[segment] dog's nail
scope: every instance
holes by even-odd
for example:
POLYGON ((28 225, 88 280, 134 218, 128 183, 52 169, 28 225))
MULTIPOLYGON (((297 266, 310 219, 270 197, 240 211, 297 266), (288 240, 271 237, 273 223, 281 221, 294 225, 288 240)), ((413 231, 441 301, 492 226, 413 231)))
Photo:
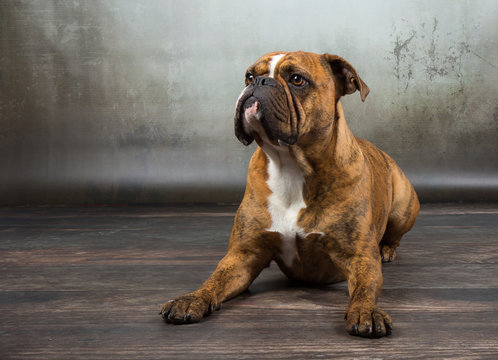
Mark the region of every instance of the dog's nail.
POLYGON ((216 308, 215 310, 218 311, 221 309, 222 305, 221 302, 216 308))
POLYGON ((281 146, 287 146, 289 145, 285 142, 279 139, 278 140, 278 144, 281 146))
POLYGON ((184 316, 184 321, 186 322, 190 321, 191 317, 189 313, 186 313, 184 316))
POLYGON ((368 326, 367 331, 368 334, 372 334, 373 332, 372 326, 368 326))

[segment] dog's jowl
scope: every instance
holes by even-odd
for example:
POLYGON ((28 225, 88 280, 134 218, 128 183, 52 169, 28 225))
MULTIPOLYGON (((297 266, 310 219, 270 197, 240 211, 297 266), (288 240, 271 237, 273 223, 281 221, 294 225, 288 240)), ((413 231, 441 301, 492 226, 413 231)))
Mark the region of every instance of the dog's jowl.
POLYGON ((413 226, 419 210, 419 202, 413 187, 392 158, 367 141, 354 137, 347 125, 340 98, 358 91, 363 102, 370 91, 352 65, 337 55, 298 52, 275 52, 263 56, 247 69, 244 88, 237 101, 234 122, 236 136, 245 146, 254 141, 259 145, 250 161, 245 194, 236 215, 227 252, 212 274, 198 290, 167 302, 160 312, 166 322, 176 324, 196 322, 219 306, 222 302, 243 292, 273 259, 289 278, 312 283, 324 284, 347 280, 350 298, 345 319, 346 330, 353 335, 380 337, 392 333, 391 317, 376 305, 382 284, 381 262, 393 262, 402 236, 413 226))

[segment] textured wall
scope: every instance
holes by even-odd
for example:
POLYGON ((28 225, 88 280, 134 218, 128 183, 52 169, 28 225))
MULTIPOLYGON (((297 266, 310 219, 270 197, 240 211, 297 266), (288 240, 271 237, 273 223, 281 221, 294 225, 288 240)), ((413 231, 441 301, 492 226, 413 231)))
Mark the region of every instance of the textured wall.
POLYGON ((343 100, 349 125, 357 135, 373 142, 393 156, 412 180, 423 200, 498 200, 498 31, 498 2, 465 0, 397 1, 376 0, 366 1, 169 1, 101 0, 69 1, 39 0, 27 1, 1 0, 0 7, 0 204, 160 202, 171 201, 238 201, 243 191, 248 160, 254 148, 244 148, 233 136, 233 110, 236 99, 241 90, 246 67, 265 52, 276 50, 302 50, 340 54, 351 62, 372 90, 364 105, 356 94, 343 100))

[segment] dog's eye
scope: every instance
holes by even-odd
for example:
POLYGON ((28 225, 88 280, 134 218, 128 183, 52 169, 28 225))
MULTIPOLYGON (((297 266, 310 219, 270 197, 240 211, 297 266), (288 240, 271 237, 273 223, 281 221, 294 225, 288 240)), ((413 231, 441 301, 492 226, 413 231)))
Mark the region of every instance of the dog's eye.
POLYGON ((246 76, 246 82, 247 84, 251 84, 254 80, 254 78, 253 74, 249 73, 247 73, 246 76))
POLYGON ((293 85, 299 87, 303 86, 306 82, 306 80, 301 76, 297 74, 293 74, 290 78, 289 82, 293 85))

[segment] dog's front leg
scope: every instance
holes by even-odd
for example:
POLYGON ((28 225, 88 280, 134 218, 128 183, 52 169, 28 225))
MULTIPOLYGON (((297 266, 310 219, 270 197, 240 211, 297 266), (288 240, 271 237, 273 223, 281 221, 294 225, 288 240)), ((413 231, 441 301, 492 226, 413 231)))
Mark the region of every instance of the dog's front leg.
POLYGON ((202 317, 210 313, 221 305, 222 302, 235 296, 247 289, 252 282, 269 263, 272 256, 267 250, 254 248, 250 249, 239 245, 235 245, 230 247, 227 253, 217 266, 215 270, 199 289, 193 292, 167 302, 163 306, 160 314, 166 322, 176 324, 190 323, 200 321, 202 317))
POLYGON ((349 307, 346 316, 346 330, 352 335, 357 335, 365 337, 382 337, 390 334, 392 330, 392 321, 390 316, 377 306, 377 300, 381 290, 382 284, 382 280, 381 261, 378 248, 372 245, 370 249, 366 250, 367 254, 363 253, 352 258, 349 266, 348 285, 350 297, 349 307))

